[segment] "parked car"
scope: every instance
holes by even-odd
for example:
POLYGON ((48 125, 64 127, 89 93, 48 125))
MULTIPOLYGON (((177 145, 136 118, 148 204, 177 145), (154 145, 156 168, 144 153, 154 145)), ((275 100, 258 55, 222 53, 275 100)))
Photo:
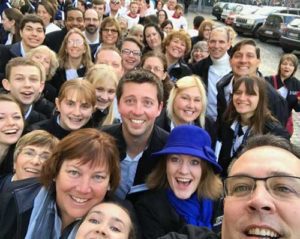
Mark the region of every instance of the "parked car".
POLYGON ((280 39, 280 44, 284 52, 289 53, 293 51, 294 50, 300 51, 300 19, 298 18, 293 20, 288 24, 286 31, 282 34, 282 35, 280 39))
POLYGON ((236 17, 236 21, 233 25, 235 31, 240 34, 249 34, 258 37, 258 35, 257 30, 262 26, 268 15, 272 13, 279 12, 286 9, 285 7, 277 7, 263 6, 253 14, 249 14, 241 16, 236 17))
POLYGON ((296 18, 300 18, 300 16, 298 15, 283 13, 273 13, 268 16, 265 22, 258 30, 258 37, 260 40, 264 42, 271 39, 274 40, 279 40, 282 34, 286 29, 288 24, 294 19, 296 18))
POLYGON ((227 17, 230 13, 235 12, 239 13, 243 8, 243 5, 234 3, 230 3, 225 7, 224 7, 221 15, 221 19, 224 23, 227 17))
POLYGON ((259 8, 258 6, 248 5, 243 5, 243 6, 242 10, 238 13, 234 12, 231 12, 225 20, 225 24, 229 25, 233 25, 233 23, 235 23, 237 17, 240 16, 250 14, 254 14, 259 8))
POLYGON ((212 9, 212 15, 216 17, 218 19, 216 20, 221 20, 221 15, 223 11, 223 7, 224 7, 229 4, 225 2, 219 2, 215 4, 212 9))

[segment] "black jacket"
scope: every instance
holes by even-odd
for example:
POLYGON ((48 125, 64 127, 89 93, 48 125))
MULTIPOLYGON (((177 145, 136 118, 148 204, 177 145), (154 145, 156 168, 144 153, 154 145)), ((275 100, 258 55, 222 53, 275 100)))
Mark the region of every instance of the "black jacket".
POLYGON ((171 80, 175 82, 177 80, 183 77, 187 76, 192 75, 192 72, 190 68, 183 60, 179 60, 174 66, 168 68, 168 73, 170 77, 171 80))
MULTIPOLYGON (((220 130, 219 129, 220 134, 218 138, 219 140, 222 144, 220 152, 218 159, 218 163, 222 166, 223 170, 221 174, 224 177, 228 176, 227 175, 227 170, 229 165, 232 160, 242 149, 244 145, 241 145, 235 154, 235 155, 231 156, 231 151, 233 144, 234 136, 234 132, 229 125, 225 123, 221 125, 220 130)), ((283 137, 289 140, 290 139, 290 135, 289 134, 286 130, 280 123, 270 122, 266 122, 264 129, 263 134, 271 133, 271 134, 283 137)), ((249 137, 246 139, 250 138, 251 136, 251 132, 250 130, 249 137)), ((244 142, 246 143, 247 140, 244 142)))
POLYGON ((66 36, 67 32, 68 32, 66 28, 61 29, 63 30, 52 32, 46 35, 44 42, 44 45, 48 46, 50 49, 57 53, 58 53, 63 41, 65 36, 66 36))
MULTIPOLYGON (((60 89, 64 82, 67 81, 66 70, 63 68, 58 68, 55 74, 52 79, 49 83, 59 92, 60 89)), ((77 73, 79 77, 83 77, 85 74, 87 69, 85 68, 87 67, 83 67, 78 69, 77 68, 77 73)))
POLYGON ((50 133, 59 139, 61 139, 68 135, 71 131, 68 131, 64 129, 57 123, 57 119, 58 115, 56 115, 49 119, 45 120, 32 125, 29 128, 28 126, 27 132, 40 129, 40 130, 44 130, 50 133))
POLYGON ((285 80, 284 83, 282 82, 279 75, 276 75, 276 76, 271 76, 265 77, 266 81, 269 83, 276 89, 276 85, 275 85, 277 82, 277 87, 280 88, 284 86, 288 89, 288 93, 286 99, 288 105, 289 111, 289 115, 290 115, 292 110, 294 109, 296 112, 300 112, 300 103, 297 99, 297 93, 300 92, 300 82, 297 78, 293 77, 291 77, 285 80), (275 79, 276 83, 274 82, 275 79), (273 77, 274 77, 274 81, 273 78, 273 77))
MULTIPOLYGON (((22 56, 21 51, 21 42, 18 42, 11 45, 0 45, 0 80, 4 79, 5 77, 5 68, 8 62, 13 58, 17 57, 22 56)), ((1 85, 2 87, 2 82, 1 85)))
MULTIPOLYGON (((151 154, 160 150, 163 148, 166 142, 168 135, 166 131, 155 125, 154 125, 153 129, 148 145, 138 163, 134 180, 133 185, 137 185, 144 184, 147 177, 156 165, 159 159, 157 158, 151 158, 151 154)), ((105 132, 113 136, 117 141, 117 146, 119 150, 120 154, 120 161, 124 160, 126 156, 126 143, 122 131, 122 124, 116 124, 109 126, 105 126, 101 129, 105 132)), ((139 192, 134 194, 126 196, 134 203, 139 195, 139 192)))
MULTIPOLYGON (((279 120, 281 124, 285 126, 289 116, 288 111, 288 106, 284 98, 279 95, 278 93, 271 85, 267 84, 267 91, 269 108, 273 115, 273 116, 279 120)), ((218 116, 217 121, 220 126, 222 119, 222 117, 228 105, 225 97, 225 93, 224 91, 225 87, 229 85, 233 76, 233 75, 232 71, 230 73, 224 76, 217 84, 217 108, 218 116)), ((260 77, 261 77, 261 73, 258 73, 260 77)))
MULTIPOLYGON (((165 190, 161 189, 159 190, 151 190, 142 195, 135 205, 136 212, 143 236, 143 239, 155 239, 159 237, 163 236, 170 232, 180 232, 183 227, 187 225, 183 218, 179 215, 171 205, 168 200, 165 190)), ((214 223, 217 218, 217 216, 222 214, 222 210, 219 206, 223 203, 221 201, 217 201, 214 205, 214 214, 212 217, 212 223, 214 226, 214 223)), ((219 232, 220 228, 212 228, 219 232)))
MULTIPOLYGON (((217 136, 216 124, 215 123, 211 117, 207 116, 205 118, 205 128, 204 128, 209 134, 211 138, 212 146, 213 149, 214 147, 216 142, 217 136)), ((161 128, 169 132, 171 131, 171 121, 169 117, 167 115, 166 109, 164 108, 161 113, 156 119, 155 124, 159 126, 161 128)), ((202 127, 199 122, 198 120, 194 122, 194 124, 202 128, 202 127)))
POLYGON ((208 77, 209 67, 213 64, 212 60, 210 56, 207 56, 209 57, 203 59, 191 66, 191 67, 193 74, 195 74, 201 77, 202 80, 206 86, 207 88, 208 84, 208 77))

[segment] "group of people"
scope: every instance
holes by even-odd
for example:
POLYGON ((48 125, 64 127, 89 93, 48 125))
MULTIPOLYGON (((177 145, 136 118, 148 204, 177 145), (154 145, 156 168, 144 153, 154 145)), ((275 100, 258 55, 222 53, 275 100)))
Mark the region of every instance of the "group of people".
POLYGON ((184 8, 174 0, 157 1, 155 9, 148 1, 133 1, 128 4, 119 0, 93 0, 89 5, 83 0, 64 8, 64 22, 55 22, 55 15, 63 2, 49 1, 29 1, 35 13, 22 14, 17 8, 7 8, 1 14, 5 33, 0 40, 0 78, 2 83, 0 101, 0 238, 57 238, 76 239, 105 237, 125 239, 143 238, 147 239, 185 237, 234 239, 251 237, 284 238, 297 239, 300 235, 297 219, 300 208, 300 149, 289 141, 293 131, 291 111, 300 111, 300 82, 295 76, 298 66, 298 58, 292 54, 284 54, 279 61, 278 72, 265 78, 259 70, 261 62, 260 50, 252 39, 235 42, 235 32, 226 26, 216 26, 214 22, 197 15, 194 20, 194 29, 189 29, 182 19, 184 8))

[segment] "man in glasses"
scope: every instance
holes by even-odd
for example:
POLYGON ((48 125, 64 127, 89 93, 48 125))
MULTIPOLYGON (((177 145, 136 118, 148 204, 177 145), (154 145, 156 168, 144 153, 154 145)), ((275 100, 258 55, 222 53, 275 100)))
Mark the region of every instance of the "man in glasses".
POLYGON ((278 238, 300 239, 300 233, 300 148, 292 145, 287 141, 281 138, 270 135, 256 136, 250 139, 239 158, 233 161, 229 169, 228 176, 224 182, 224 189, 225 193, 224 204, 224 214, 222 228, 222 239, 259 238, 280 239, 278 238))

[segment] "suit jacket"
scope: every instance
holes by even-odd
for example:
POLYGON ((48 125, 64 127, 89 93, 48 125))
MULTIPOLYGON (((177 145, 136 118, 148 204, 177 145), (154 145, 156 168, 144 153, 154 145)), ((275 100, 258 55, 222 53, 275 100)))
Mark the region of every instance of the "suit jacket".
POLYGON ((202 80, 206 86, 207 88, 208 84, 208 76, 209 68, 213 63, 209 55, 207 58, 205 58, 198 62, 192 65, 191 67, 193 74, 195 74, 201 77, 202 80))
POLYGON ((58 53, 63 41, 65 36, 66 36, 67 32, 68 32, 66 28, 61 29, 63 30, 52 32, 46 35, 44 42, 44 45, 48 46, 50 49, 57 53, 58 53))
MULTIPOLYGON (((240 151, 241 151, 244 145, 241 145, 235 154, 231 156, 231 150, 233 145, 234 135, 234 131, 231 129, 230 125, 224 123, 221 127, 219 138, 219 140, 222 144, 220 152, 218 159, 218 163, 222 166, 223 170, 221 174, 224 178, 225 177, 227 176, 227 170, 229 165, 233 158, 237 156, 240 151)), ((264 129, 263 134, 271 133, 271 134, 283 137, 289 140, 290 136, 289 134, 281 124, 269 121, 270 122, 266 122, 264 129)), ((247 139, 251 137, 251 130, 247 139)))
POLYGON ((0 80, 4 79, 5 77, 5 68, 8 62, 13 58, 17 57, 22 56, 21 51, 21 42, 18 42, 11 45, 0 45, 0 80))
MULTIPOLYGON (((267 84, 268 107, 271 111, 274 117, 278 119, 281 123, 281 124, 285 126, 289 116, 288 107, 286 100, 269 84, 267 84)), ((220 125, 222 120, 222 117, 228 105, 225 97, 225 93, 224 91, 225 87, 229 85, 233 76, 233 72, 230 72, 221 79, 217 84, 217 108, 218 116, 217 121, 219 126, 220 125)), ((262 75, 259 71, 258 74, 261 78, 263 76, 262 75)))
MULTIPOLYGON (((151 154, 160 150, 163 148, 166 142, 168 135, 166 131, 155 125, 154 125, 151 136, 150 135, 148 146, 144 151, 142 156, 139 160, 133 184, 133 186, 145 184, 146 177, 150 174, 156 165, 159 159, 157 158, 151 158, 151 154)), ((105 126, 101 129, 105 132, 113 136, 117 141, 117 146, 119 150, 120 154, 120 161, 124 160, 126 156, 126 150, 127 146, 123 135, 122 128, 122 124, 115 124, 110 126, 105 126)), ((127 198, 131 200, 132 202, 136 201, 140 194, 139 192, 134 194, 130 195, 129 194, 127 198)))
MULTIPOLYGON (((67 81, 66 71, 65 68, 58 68, 55 74, 52 79, 49 83, 59 92, 60 89, 64 82, 67 81)), ((86 71, 86 67, 82 67, 82 68, 77 69, 77 73, 79 77, 83 77, 84 76, 86 71)))

